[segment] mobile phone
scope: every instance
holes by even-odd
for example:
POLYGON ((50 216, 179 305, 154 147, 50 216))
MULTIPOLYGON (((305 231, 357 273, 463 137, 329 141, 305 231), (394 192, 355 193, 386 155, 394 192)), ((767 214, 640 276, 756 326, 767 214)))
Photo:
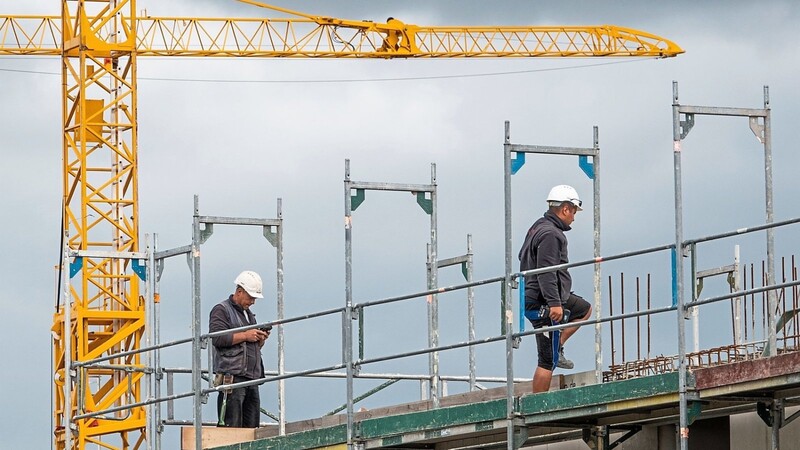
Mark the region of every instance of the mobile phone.
POLYGON ((261 331, 266 332, 270 332, 272 329, 273 328, 272 325, 268 325, 260 329, 261 331))

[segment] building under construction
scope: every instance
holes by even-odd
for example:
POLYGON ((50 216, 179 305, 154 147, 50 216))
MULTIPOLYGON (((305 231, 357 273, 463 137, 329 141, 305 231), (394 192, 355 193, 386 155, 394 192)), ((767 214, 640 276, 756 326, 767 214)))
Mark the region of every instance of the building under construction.
MULTIPOLYGON (((610 327, 611 365, 601 366, 602 351, 598 352, 596 371, 558 376, 550 393, 530 394, 530 382, 514 377, 512 361, 520 341, 535 332, 523 330, 522 305, 514 301, 522 276, 511 269, 511 178, 524 165, 526 153, 577 155, 580 167, 594 182, 595 247, 599 249, 600 149, 597 137, 590 148, 574 148, 513 144, 510 137, 510 124, 506 124, 505 150, 507 269, 505 275, 485 280, 471 279, 471 244, 463 256, 444 259, 436 257, 436 179, 433 165, 430 185, 413 185, 352 181, 347 161, 345 172, 345 215, 349 219, 369 190, 414 192, 421 207, 431 216, 431 241, 429 245, 429 291, 354 304, 336 311, 325 311, 317 314, 341 314, 345 319, 344 364, 291 374, 279 373, 267 379, 277 382, 296 376, 345 376, 348 380, 347 412, 288 424, 281 422, 234 437, 248 442, 218 448, 345 448, 348 444, 359 448, 474 449, 527 448, 567 441, 578 441, 574 448, 675 448, 689 434, 689 448, 797 448, 799 429, 789 426, 799 414, 797 406, 800 377, 799 335, 795 318, 798 310, 797 268, 794 258, 781 258, 776 270, 773 229, 798 223, 798 219, 776 223, 772 221, 771 161, 768 88, 764 89, 764 108, 724 108, 681 105, 675 82, 673 107, 675 130, 676 243, 615 255, 601 255, 598 251, 594 260, 571 263, 568 267, 593 266, 595 271, 595 318, 584 325, 596 327, 597 349, 602 349, 600 327, 610 327), (755 137, 764 145, 766 182, 766 224, 688 240, 682 235, 681 166, 680 149, 698 115, 748 116, 755 137), (363 353, 363 318, 368 308, 423 297, 429 298, 429 349, 371 358, 363 353), (501 298, 508 319, 499 336, 475 340, 472 315, 468 315, 470 341, 450 345, 438 344, 437 295, 458 290, 467 291, 467 309, 472 311, 472 288, 493 282, 503 286, 501 298), (671 259, 673 282, 670 306, 656 306, 651 303, 650 277, 635 279, 635 297, 626 306, 624 273, 601 284, 601 262, 635 257, 658 252, 671 259), (469 354, 469 373, 462 377, 439 374, 439 353, 465 347, 471 348, 493 342, 506 342, 507 370, 504 388, 477 388, 493 380, 477 377, 473 352, 469 354), (703 243, 757 232, 766 235, 768 253, 760 268, 739 261, 738 249, 731 265, 704 269, 697 267, 697 253, 703 243), (698 324, 698 309, 720 301, 730 305, 729 345, 699 349, 695 326, 695 349, 688 349, 686 323, 698 324), (426 388, 419 401, 358 412, 354 403, 398 381, 418 379, 426 388), (663 319, 662 315, 676 319, 677 353, 670 355, 651 355, 650 321, 663 319), (370 363, 429 354, 428 375, 366 373, 370 363), (435 273, 438 269, 462 263, 466 284, 438 288, 435 273), (703 283, 721 276, 729 286, 730 294, 702 298, 703 283), (387 382, 363 394, 354 394, 350 378, 384 378, 387 382), (448 382, 468 382, 470 391, 443 397, 442 385, 448 382), (629 334, 635 335, 636 350, 625 351, 626 320, 629 334), (356 334, 359 338, 358 356, 348 351, 356 334), (690 262, 691 279, 683 281, 684 261, 690 262), (683 298, 683 283, 693 286, 691 299, 683 298)), ((351 221, 346 219, 345 238, 347 263, 351 261, 351 221)), ((194 433, 185 428, 184 441, 190 449, 194 433)), ((352 290, 352 279, 348 263, 347 292, 352 290)), ((198 386, 198 391, 214 392, 215 386, 198 386)), ((208 435, 208 445, 213 445, 216 430, 208 435)), ((232 438, 221 434, 219 442, 232 438)))

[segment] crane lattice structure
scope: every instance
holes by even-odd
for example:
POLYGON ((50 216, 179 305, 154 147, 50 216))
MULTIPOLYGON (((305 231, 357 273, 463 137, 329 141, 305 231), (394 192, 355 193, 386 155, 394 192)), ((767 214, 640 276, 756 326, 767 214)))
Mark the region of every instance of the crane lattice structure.
POLYGON ((54 440, 56 449, 84 449, 91 444, 110 449, 137 449, 145 444, 146 408, 137 406, 103 418, 72 419, 80 414, 141 402, 143 365, 138 353, 146 327, 146 313, 139 286, 143 277, 138 205, 137 57, 146 56, 350 58, 552 57, 671 57, 684 52, 676 43, 645 32, 614 26, 421 27, 390 18, 384 23, 313 16, 248 0, 240 1, 286 14, 291 18, 209 18, 137 16, 136 0, 61 0, 61 16, 0 15, 0 55, 45 55, 62 57, 63 219, 63 281, 53 320, 54 378, 54 440), (110 365, 130 370, 78 367, 76 363, 122 352, 131 354, 109 360, 110 365))

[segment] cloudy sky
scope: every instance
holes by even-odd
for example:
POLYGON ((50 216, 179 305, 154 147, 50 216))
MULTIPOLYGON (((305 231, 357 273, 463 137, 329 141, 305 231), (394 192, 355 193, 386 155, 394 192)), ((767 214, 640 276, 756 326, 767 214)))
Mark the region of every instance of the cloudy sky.
MULTIPOLYGON (((795 38, 800 5, 790 0, 765 2, 725 1, 694 2, 428 1, 295 2, 280 5, 321 15, 381 21, 390 16, 421 25, 579 25, 608 23, 644 30, 676 41, 687 53, 671 59, 516 59, 384 61, 139 59, 140 219, 142 233, 158 233, 161 250, 190 243, 193 194, 200 195, 201 214, 272 218, 278 197, 284 199, 287 311, 288 317, 344 305, 343 175, 345 158, 350 158, 353 180, 428 184, 431 163, 437 163, 439 191, 439 257, 464 254, 467 233, 474 236, 476 278, 495 276, 503 271, 502 122, 510 120, 513 143, 591 147, 593 125, 599 127, 602 162, 602 247, 604 255, 668 243, 674 239, 672 136, 672 80, 679 81, 682 104, 763 108, 763 85, 769 85, 772 113, 776 221, 800 216, 796 117, 800 114, 800 50, 795 38)), ((6 390, 0 432, 9 448, 47 448, 50 436, 51 325, 58 259, 61 186, 60 61, 56 58, 0 57, 0 134, 1 248, 0 383, 6 390)), ((683 146, 685 231, 687 239, 764 223, 764 153, 743 118, 700 117, 683 146)), ((370 192, 354 217, 354 301, 359 302, 424 289, 428 219, 409 194, 370 192)), ((591 183, 578 169, 575 157, 532 156, 513 182, 514 248, 520 246, 526 227, 544 211, 543 199, 552 184, 575 185, 587 205, 569 234, 572 260, 584 260, 592 256, 591 183)), ((231 292, 233 278, 244 268, 263 273, 267 292, 274 292, 274 251, 256 230, 219 229, 203 248, 203 314, 231 292)), ((369 310, 366 318, 367 358, 425 347, 424 300, 369 310)), ((286 326, 287 368, 293 372, 340 362, 340 320, 335 317, 286 326)), ((190 335, 190 274, 183 259, 168 261, 162 281, 162 338, 168 341, 190 335)), ((345 402, 343 384, 337 381, 290 381, 288 420, 317 417, 345 402)), ((257 8, 221 0, 159 2, 140 0, 137 6, 154 16, 229 17, 263 15, 257 8)), ((670 304, 667 253, 603 266, 616 284, 622 271, 628 281, 652 273, 654 307, 670 304)), ((742 245, 742 261, 760 266, 765 250, 763 234, 704 246, 698 259, 702 268, 731 264, 735 244, 742 245)), ((442 343, 461 342, 467 337, 464 293, 441 296, 442 343)), ((476 289, 478 337, 499 334, 499 286, 476 289)), ((59 2, 0 0, 0 14, 59 14, 59 2)), ((567 348, 579 371, 593 369, 593 333, 586 329, 567 348)), ((505 376, 501 346, 479 348, 478 375, 505 376)), ((419 386, 399 383, 365 404, 369 407, 415 400, 419 386)), ((426 358, 368 366, 364 371, 425 373, 426 358)), ((514 362, 517 376, 529 376, 535 365, 535 345, 526 339, 514 362)), ((730 343, 730 327, 725 321, 703 329, 703 347, 730 343)), ((442 356, 444 374, 466 374, 466 351, 442 356)), ((797 254, 796 230, 777 232, 777 256, 797 254)), ((653 318, 654 340, 674 335, 675 315, 653 318)), ((575 269, 576 292, 592 298, 591 270, 575 269)), ((189 368, 188 348, 165 353, 164 365, 189 368)), ((270 297, 254 306, 260 320, 275 318, 275 302, 270 297)), ((655 354, 675 354, 677 347, 671 338, 653 344, 655 354)), ((264 407, 276 410, 274 386, 262 387, 264 407)), ((448 269, 439 275, 442 286, 460 282, 458 270, 448 269)), ((272 339, 265 351, 266 366, 274 368, 276 347, 272 339)), ((703 295, 726 293, 723 283, 709 284, 703 295)), ((629 330, 628 359, 637 344, 629 330)), ((357 386, 359 392, 378 383, 366 382, 357 386)), ((607 338, 605 362, 611 361, 607 338)))

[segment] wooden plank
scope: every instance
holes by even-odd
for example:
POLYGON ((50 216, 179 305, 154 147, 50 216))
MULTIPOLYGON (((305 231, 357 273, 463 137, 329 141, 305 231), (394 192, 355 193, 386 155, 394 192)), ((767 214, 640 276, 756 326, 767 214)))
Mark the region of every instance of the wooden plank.
POLYGON ((702 390, 776 377, 793 374, 800 373, 800 352, 793 352, 772 357, 734 363, 712 367, 697 369, 694 372, 697 390, 702 390))
MULTIPOLYGON (((207 449, 232 444, 252 441, 255 437, 255 428, 238 428, 216 427, 203 427, 201 440, 203 449, 207 449)), ((181 427, 181 450, 195 450, 195 432, 194 427, 181 427)))

